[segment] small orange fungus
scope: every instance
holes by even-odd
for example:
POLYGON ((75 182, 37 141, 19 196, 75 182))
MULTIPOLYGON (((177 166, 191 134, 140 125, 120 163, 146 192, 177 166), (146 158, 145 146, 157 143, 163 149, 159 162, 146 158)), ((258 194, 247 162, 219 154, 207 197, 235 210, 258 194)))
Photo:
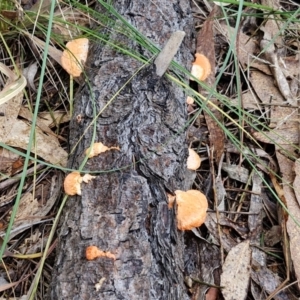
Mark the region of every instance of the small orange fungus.
POLYGON ((67 175, 64 181, 64 190, 67 195, 71 195, 72 196, 78 194, 76 195, 81 195, 81 183, 83 182, 87 183, 92 179, 96 177, 89 174, 85 174, 82 178, 79 172, 75 171, 71 173, 67 175))
POLYGON ((201 163, 201 159, 199 155, 193 149, 189 148, 189 155, 187 161, 187 168, 190 170, 196 170, 200 167, 201 163))
POLYGON ((86 61, 88 52, 89 44, 89 40, 86 38, 80 38, 71 41, 66 44, 66 48, 63 52, 61 59, 61 63, 63 68, 73 77, 77 77, 81 74, 83 69, 83 65, 86 61))
POLYGON ((108 251, 106 251, 106 252, 99 249, 98 247, 94 246, 88 246, 86 249, 86 259, 89 260, 93 260, 100 257, 106 257, 114 260, 116 259, 115 255, 108 251))
POLYGON ((194 103, 194 98, 193 98, 189 96, 188 96, 186 100, 186 102, 189 106, 190 105, 194 103))
POLYGON ((206 198, 204 194, 197 190, 190 190, 186 191, 176 190, 175 193, 176 197, 177 209, 177 228, 180 230, 190 230, 193 228, 201 226, 205 222, 206 216, 206 212, 208 207, 208 203, 206 198))
MULTIPOLYGON (((210 74, 211 72, 211 65, 207 57, 202 54, 198 53, 196 53, 195 56, 195 61, 192 66, 191 73, 193 76, 197 78, 201 81, 205 80, 210 74)), ((189 79, 193 80, 195 79, 191 78, 189 79)))
POLYGON ((92 147, 93 148, 89 147, 85 152, 85 154, 88 155, 89 158, 91 158, 109 150, 116 149, 116 150, 120 150, 120 148, 118 147, 108 147, 103 144, 104 143, 98 142, 100 143, 94 143, 92 147))

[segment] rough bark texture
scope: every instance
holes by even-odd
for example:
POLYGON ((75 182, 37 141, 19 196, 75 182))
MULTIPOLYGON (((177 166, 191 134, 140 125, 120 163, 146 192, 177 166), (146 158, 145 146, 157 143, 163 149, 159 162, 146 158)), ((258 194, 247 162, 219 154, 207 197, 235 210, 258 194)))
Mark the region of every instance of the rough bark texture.
MULTIPOLYGON (((91 183, 82 185, 82 196, 69 199, 63 215, 52 282, 49 295, 49 299, 106 299, 162 299, 183 300, 189 298, 184 282, 184 243, 183 234, 177 231, 174 209, 168 209, 166 192, 173 192, 177 189, 187 189, 191 183, 190 177, 186 170, 187 146, 184 130, 187 118, 184 92, 164 76, 160 78, 155 75, 154 65, 142 69, 130 80, 141 65, 136 60, 113 50, 107 46, 99 45, 92 48, 87 66, 88 74, 96 101, 95 106, 98 113, 117 92, 122 88, 118 95, 96 120, 96 141, 100 141, 109 146, 119 146, 121 151, 113 150, 88 160, 84 170, 98 171, 115 169, 115 171, 100 173, 91 183), (102 257, 90 262, 85 259, 85 248, 90 245, 95 245, 105 251, 110 251, 116 255, 116 260, 102 257), (102 281, 101 287, 97 290, 94 285, 102 281)), ((162 48, 172 32, 183 29, 187 34, 175 60, 184 66, 189 67, 193 57, 194 44, 192 32, 193 26, 189 2, 185 0, 168 1, 164 0, 117 0, 114 5, 121 15, 158 46, 162 48)), ((70 135, 71 154, 69 166, 76 170, 84 158, 84 150, 90 146, 93 130, 93 103, 88 87, 84 86, 77 97, 70 135), (76 118, 80 114, 81 120, 76 118)), ((146 56, 151 57, 136 44, 119 35, 112 33, 113 38, 146 56)))

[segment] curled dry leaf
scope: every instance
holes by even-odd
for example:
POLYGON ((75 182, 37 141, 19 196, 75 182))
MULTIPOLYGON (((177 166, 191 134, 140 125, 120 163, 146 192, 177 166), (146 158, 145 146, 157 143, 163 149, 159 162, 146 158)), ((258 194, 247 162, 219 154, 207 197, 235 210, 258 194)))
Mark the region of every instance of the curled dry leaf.
MULTIPOLYGON (((197 78, 201 81, 205 80, 210 74, 211 72, 211 65, 208 58, 204 55, 199 53, 196 53, 195 56, 195 61, 192 66, 191 73, 193 76, 197 78)), ((189 79, 193 80, 195 79, 191 78, 189 79)))
POLYGON ((110 258, 114 260, 116 259, 115 255, 108 251, 105 251, 107 252, 100 250, 98 247, 94 246, 90 246, 86 248, 86 259, 89 260, 93 260, 100 257, 105 257, 110 258))
POLYGON ((189 155, 187 161, 187 168, 190 170, 196 170, 200 167, 201 163, 201 159, 200 157, 193 149, 189 148, 189 155))
POLYGON ((89 45, 89 40, 86 38, 80 38, 69 42, 66 44, 66 48, 63 52, 61 59, 61 63, 63 67, 70 75, 74 77, 78 77, 82 73, 83 67, 82 65, 84 64, 87 58, 88 51, 89 45))
POLYGON ((204 223, 206 218, 206 213, 208 206, 207 198, 204 194, 197 190, 190 190, 186 191, 176 190, 175 192, 176 196, 177 210, 177 228, 180 230, 190 230, 193 228, 198 227, 204 223))
POLYGON ((98 142, 100 143, 94 143, 92 147, 93 148, 89 147, 85 152, 85 154, 88 155, 88 158, 91 158, 109 150, 115 149, 116 150, 120 150, 120 148, 118 147, 108 147, 103 144, 104 143, 98 142))
POLYGON ((81 183, 83 182, 87 183, 92 179, 96 177, 89 174, 85 174, 82 178, 79 172, 75 171, 71 173, 67 175, 64 181, 64 190, 66 194, 72 196, 78 194, 76 195, 81 195, 81 183))

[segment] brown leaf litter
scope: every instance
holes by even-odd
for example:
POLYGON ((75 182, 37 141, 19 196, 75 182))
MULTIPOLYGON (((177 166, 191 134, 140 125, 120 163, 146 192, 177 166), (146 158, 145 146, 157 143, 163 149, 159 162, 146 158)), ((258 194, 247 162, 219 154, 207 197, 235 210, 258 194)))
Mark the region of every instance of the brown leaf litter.
MULTIPOLYGON (((227 102, 215 100, 211 95, 206 104, 209 109, 211 100, 231 116, 237 107, 244 110, 241 123, 236 117, 236 123, 225 114, 220 114, 218 110, 212 110, 210 115, 204 112, 205 120, 200 114, 191 127, 190 143, 200 151, 202 160, 201 168, 197 172, 195 184, 201 188, 211 201, 210 207, 204 227, 193 232, 199 239, 198 248, 201 254, 201 270, 190 284, 190 291, 200 299, 210 296, 210 286, 222 286, 211 299, 219 299, 221 294, 226 299, 295 299, 300 294, 296 279, 300 277, 299 253, 298 249, 300 233, 299 196, 298 188, 300 168, 298 164, 299 127, 297 98, 299 94, 299 58, 296 51, 287 50, 287 39, 283 34, 286 21, 276 14, 267 14, 260 24, 254 14, 259 10, 249 7, 244 8, 245 15, 238 27, 237 37, 232 39, 235 28, 222 20, 223 14, 222 9, 197 2, 194 8, 196 15, 196 26, 201 26, 197 38, 197 53, 202 53, 208 57, 212 65, 212 73, 204 83, 212 87, 222 66, 228 45, 232 40, 240 70, 235 70, 233 61, 229 61, 216 89, 229 98, 227 102), (242 146, 225 139, 224 130, 219 133, 216 119, 237 136, 242 146), (237 95, 235 81, 235 72, 241 73, 241 99, 237 95), (196 284, 205 282, 208 286, 196 284), (205 236, 206 244, 202 243, 205 236), (224 81, 229 82, 227 87, 224 81)), ((282 7, 280 1, 261 1, 262 4, 279 11, 282 7)), ((198 91, 205 97, 211 93, 201 84, 198 91)), ((293 47, 299 48, 299 43, 293 43, 293 47)), ((196 113, 192 110, 191 117, 196 113)), ((205 102, 198 105, 204 106, 205 102)))

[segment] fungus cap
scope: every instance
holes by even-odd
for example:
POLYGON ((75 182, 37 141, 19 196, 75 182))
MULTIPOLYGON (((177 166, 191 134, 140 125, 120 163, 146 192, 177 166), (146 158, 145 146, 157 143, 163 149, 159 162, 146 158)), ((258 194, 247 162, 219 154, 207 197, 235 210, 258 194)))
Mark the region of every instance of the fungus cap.
POLYGON ((193 228, 198 227, 204 223, 206 218, 206 212, 208 207, 208 203, 206 198, 204 194, 197 190, 190 190, 186 191, 176 190, 175 193, 176 197, 177 209, 177 228, 180 230, 190 230, 193 228))
MULTIPOLYGON (((205 80, 210 74, 211 72, 211 65, 208 59, 205 55, 198 53, 196 53, 195 56, 195 61, 192 66, 191 73, 193 76, 197 78, 201 81, 205 80)), ((192 77, 191 80, 194 80, 192 77)))
POLYGON ((89 260, 93 260, 100 257, 105 257, 110 258, 115 260, 116 259, 115 255, 111 253, 108 251, 106 252, 99 249, 98 247, 94 246, 88 246, 86 249, 86 259, 89 260))
POLYGON ((86 249, 86 259, 89 260, 93 260, 100 256, 102 252, 103 251, 101 251, 95 246, 88 246, 86 249))
POLYGON ((78 194, 76 195, 81 195, 81 187, 80 185, 82 181, 82 178, 79 172, 75 171, 67 175, 64 181, 64 190, 66 194, 72 196, 78 194))
POLYGON ((109 148, 102 143, 100 142, 96 143, 94 143, 93 146, 88 148, 85 152, 86 155, 88 155, 88 158, 91 158, 98 155, 103 152, 107 151, 109 148))
POLYGON ((193 149, 189 148, 189 155, 187 161, 187 168, 190 170, 196 170, 200 167, 201 163, 201 159, 199 155, 193 149))
POLYGON ((85 152, 86 155, 88 155, 88 158, 91 158, 109 150, 115 149, 116 150, 120 150, 120 148, 118 147, 108 147, 103 144, 104 143, 99 142, 98 143, 94 143, 93 146, 88 148, 85 152))
POLYGON ((89 45, 89 40, 86 38, 80 38, 68 42, 66 45, 66 49, 64 50, 61 58, 61 62, 62 66, 70 75, 74 77, 78 77, 82 73, 83 67, 82 65, 85 63, 87 58, 89 45))
POLYGON ((94 178, 96 177, 89 174, 85 174, 82 178, 78 171, 75 171, 67 175, 64 181, 64 190, 66 194, 72 196, 78 194, 76 195, 81 195, 81 183, 83 182, 87 183, 94 178))
POLYGON ((186 100, 186 103, 190 105, 193 104, 195 103, 193 102, 195 102, 193 97, 189 96, 188 96, 186 100))

